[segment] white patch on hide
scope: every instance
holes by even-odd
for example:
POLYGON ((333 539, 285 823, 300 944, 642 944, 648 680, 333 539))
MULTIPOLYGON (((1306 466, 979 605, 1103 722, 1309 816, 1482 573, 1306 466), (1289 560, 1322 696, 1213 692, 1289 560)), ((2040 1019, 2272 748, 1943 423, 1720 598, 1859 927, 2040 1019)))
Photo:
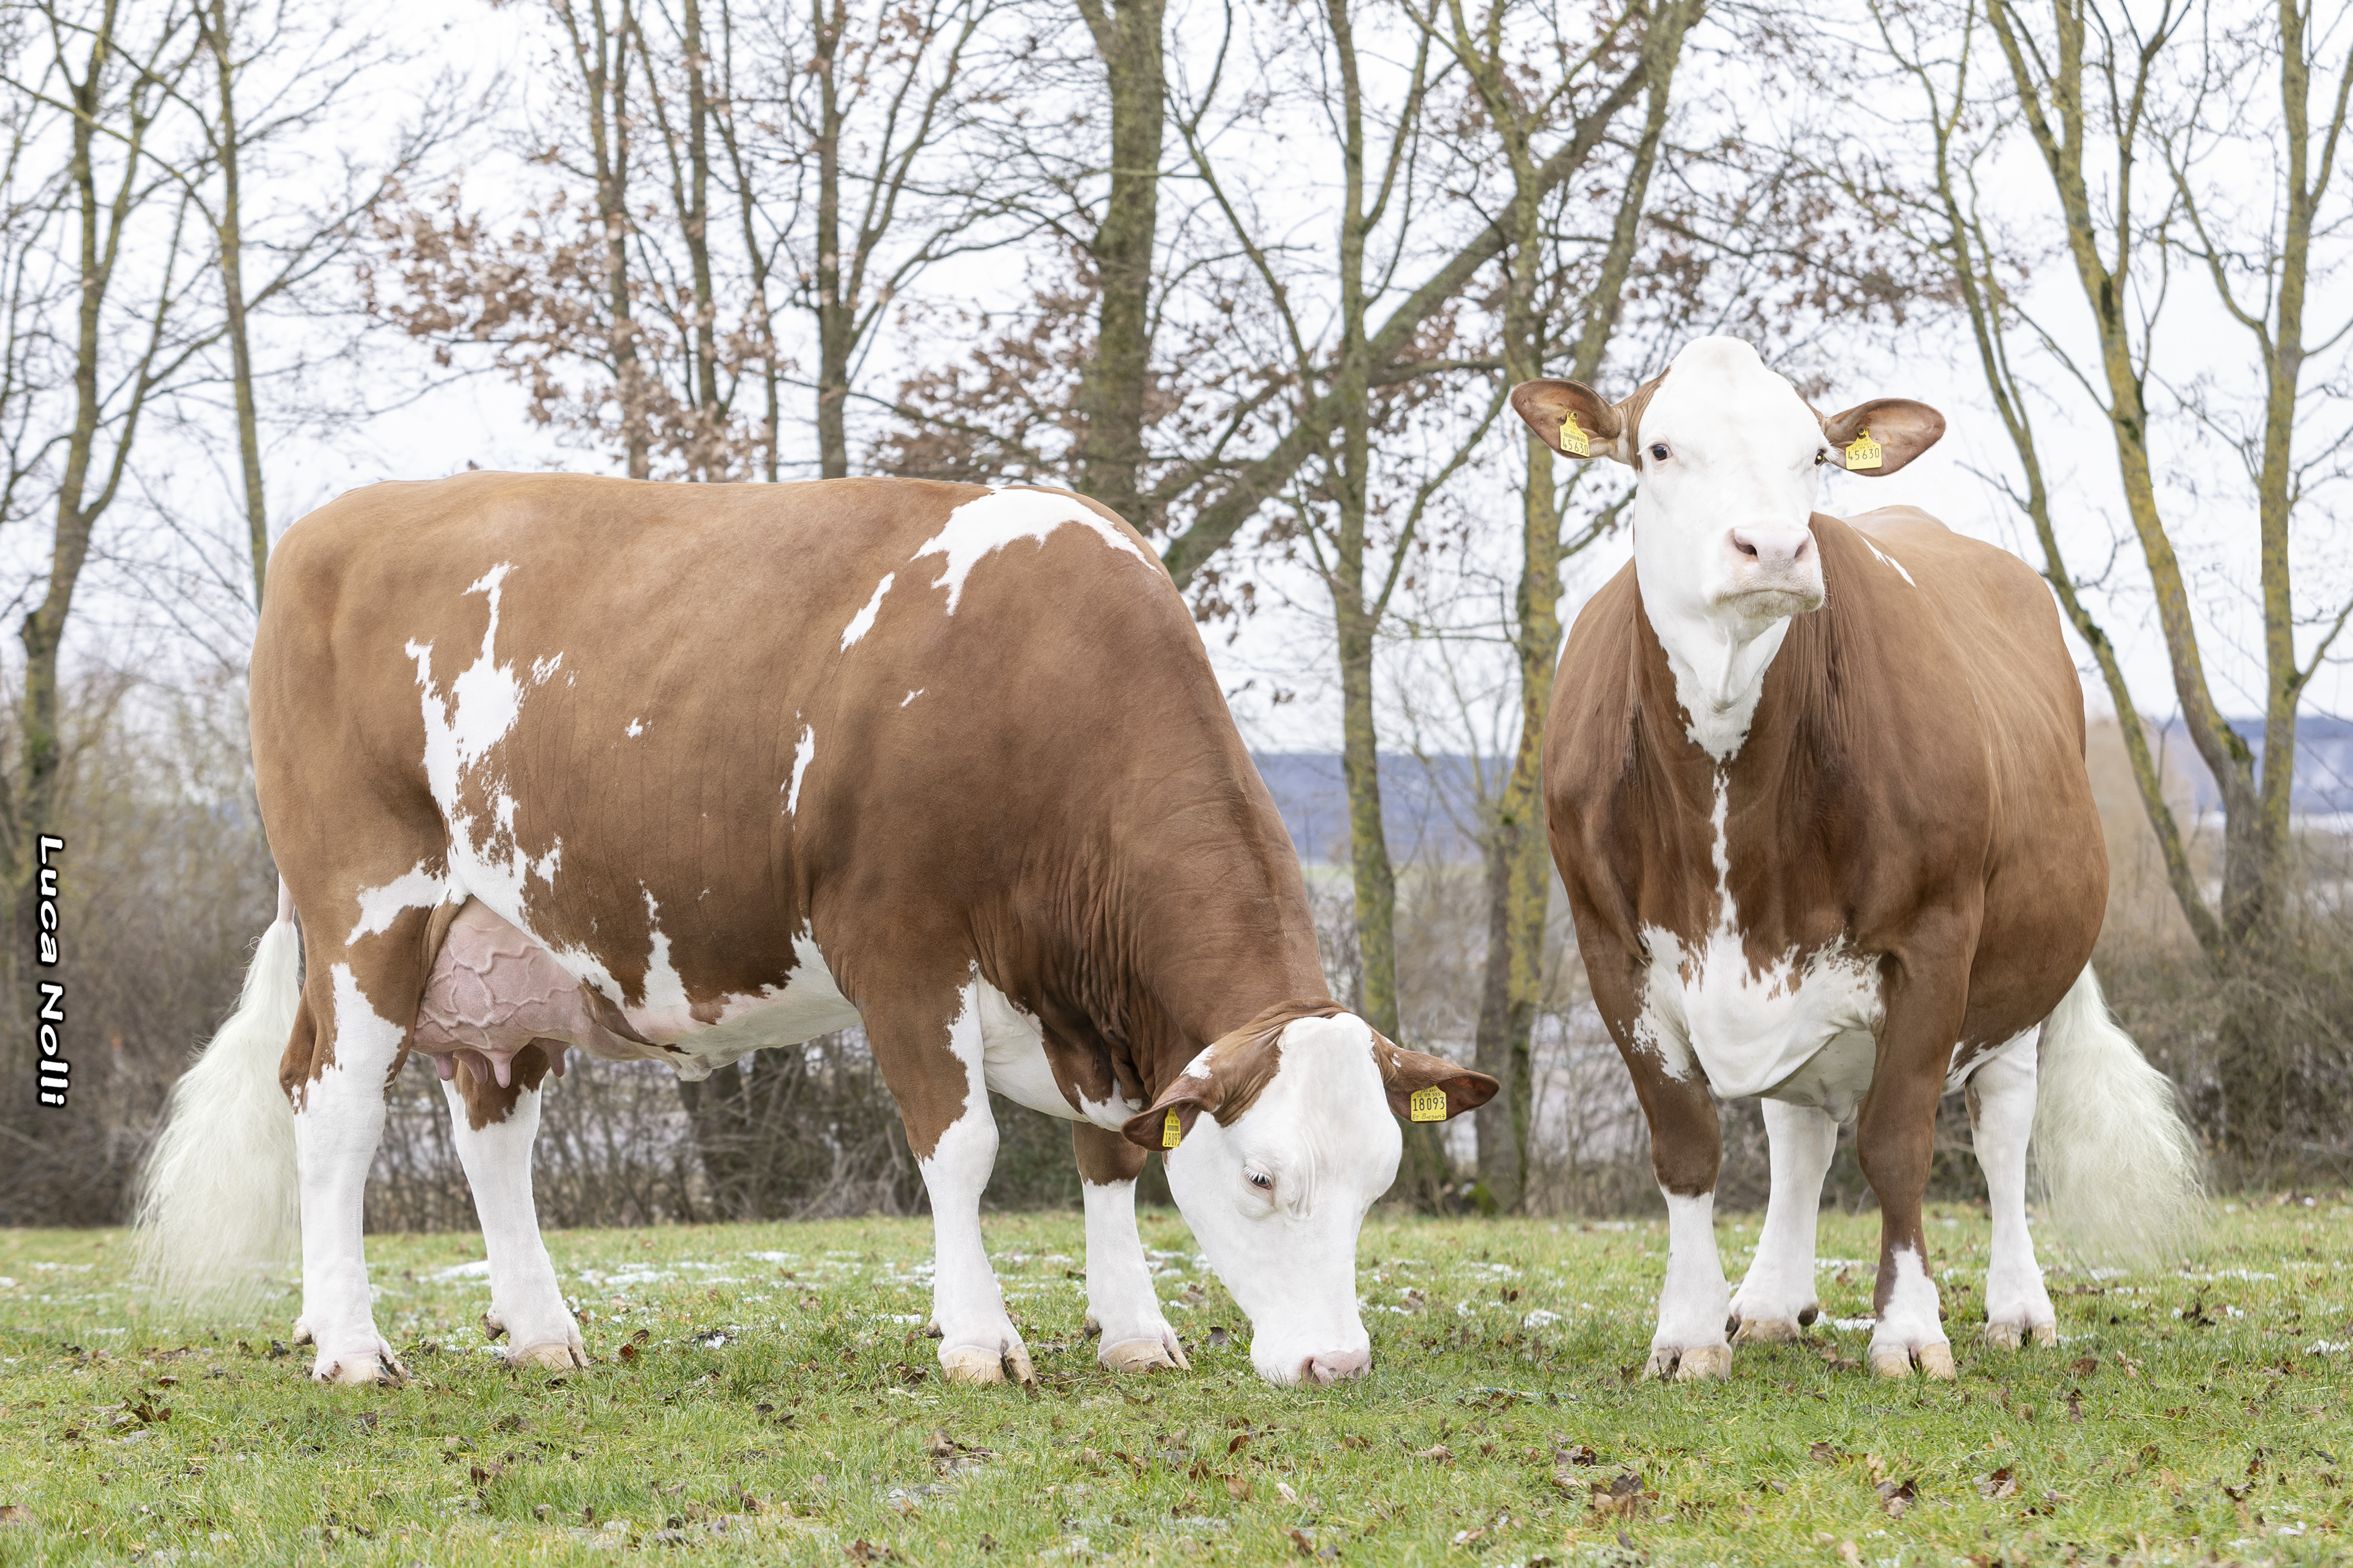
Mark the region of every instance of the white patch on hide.
POLYGON ((923 689, 917 689, 909 691, 899 706, 902 709, 908 706, 918 697, 923 694, 923 689))
POLYGON ((500 665, 495 655, 503 580, 513 568, 503 562, 468 587, 466 595, 483 594, 488 601, 487 622, 476 659, 451 680, 445 693, 435 686, 432 644, 410 640, 404 651, 416 663, 426 739, 423 758, 430 792, 450 829, 448 880, 453 892, 471 893, 520 929, 529 930, 522 916, 525 884, 532 877, 551 884, 560 863, 561 840, 536 859, 525 854, 514 836, 519 803, 506 789, 495 752, 519 720, 523 689, 512 665, 500 665), (477 775, 491 807, 489 821, 477 818, 462 804, 466 784, 477 775))
POLYGON ((846 651, 863 637, 875 623, 883 599, 893 584, 896 574, 885 574, 870 599, 845 627, 840 641, 840 651, 846 651))
POLYGON ((1873 1038, 1881 1010, 1876 967, 1848 950, 1841 939, 1800 960, 1794 948, 1760 970, 1752 968, 1744 948, 1737 908, 1728 887, 1728 779, 1718 770, 1713 818, 1716 878, 1716 915, 1704 936, 1689 950, 1675 933, 1655 925, 1643 928, 1649 963, 1635 1039, 1658 1056, 1668 1076, 1686 1079, 1695 1058, 1718 1097, 1734 1098, 1774 1092, 1797 1103, 1815 1104, 1842 1118, 1868 1083, 1873 1053, 1862 1054, 1861 1083, 1855 1084, 1852 1052, 1841 1050, 1819 1085, 1799 1076, 1826 1047, 1843 1037, 1858 1037, 1866 1047, 1873 1038))
POLYGON ((431 874, 421 861, 413 869, 380 887, 361 889, 357 896, 360 916, 345 941, 346 947, 364 937, 386 931, 396 916, 408 910, 435 907, 463 897, 451 889, 446 879, 431 874))
POLYGON ((954 614, 968 574, 982 559, 1021 540, 1036 541, 1040 546, 1055 530, 1071 523, 1089 530, 1105 543, 1157 569, 1157 563, 1114 526, 1067 492, 1019 489, 997 489, 953 510, 941 531, 914 553, 913 562, 934 554, 946 557, 942 574, 931 585, 948 589, 947 613, 954 614))
POLYGON ((636 738, 641 736, 645 731, 645 726, 641 719, 633 719, 625 728, 625 734, 630 738, 636 738))
POLYGON ((1907 584, 1916 588, 1917 584, 1909 573, 1901 563, 1879 549, 1877 545, 1858 529, 1856 532, 1877 560, 1894 569, 1907 584))
POLYGON ((797 813, 797 803, 806 773, 813 756, 814 749, 813 727, 804 726, 796 746, 794 764, 787 787, 786 815, 797 813))

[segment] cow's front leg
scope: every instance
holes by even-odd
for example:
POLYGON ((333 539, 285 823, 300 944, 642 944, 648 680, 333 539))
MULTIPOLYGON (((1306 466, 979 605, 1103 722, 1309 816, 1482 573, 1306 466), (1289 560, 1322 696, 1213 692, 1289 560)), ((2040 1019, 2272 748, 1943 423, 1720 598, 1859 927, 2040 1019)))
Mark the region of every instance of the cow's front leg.
POLYGON ((1817 1226, 1822 1184, 1835 1151, 1838 1123, 1826 1110, 1767 1100, 1762 1104, 1768 1142, 1771 1184, 1767 1214, 1754 1258, 1730 1308, 1738 1342, 1785 1342, 1794 1340, 1820 1316, 1815 1284, 1817 1226))
POLYGON ((1879 1201, 1883 1227, 1882 1253, 1875 1293, 1876 1321, 1868 1353, 1872 1371, 1884 1376, 1907 1377, 1915 1367, 1934 1379, 1957 1375, 1949 1342, 1942 1326, 1939 1294, 1927 1268, 1922 1206, 1932 1162, 1936 1115, 1962 1011, 1958 996, 1938 996, 1932 979, 1895 988, 1888 999, 1873 1082, 1860 1110, 1857 1138, 1859 1162, 1879 1201))
POLYGON ((1027 1348, 1006 1310, 1002 1292, 986 1252, 979 1218, 980 1204, 998 1146, 998 1133, 986 1088, 977 981, 964 984, 944 1031, 935 1013, 926 1020, 920 1006, 903 1000, 866 1010, 869 1038, 898 1105, 933 1208, 935 1238, 933 1329, 940 1336, 939 1360, 949 1380, 965 1383, 1035 1382, 1027 1348))
POLYGON ((490 1264, 491 1300, 483 1325, 493 1336, 507 1335, 506 1362, 511 1365, 563 1369, 587 1364, 584 1341, 565 1300, 537 1225, 533 1194, 532 1156, 543 1103, 543 1083, 550 1063, 543 1047, 534 1044, 515 1054, 510 1085, 502 1089, 459 1058, 454 1077, 441 1084, 453 1118, 453 1138, 475 1200, 490 1264))
POLYGON ((385 1123, 389 1085, 401 1062, 421 990, 425 913, 411 910, 394 918, 388 930, 344 948, 319 939, 323 921, 304 923, 311 944, 303 1003, 280 1067, 280 1079, 293 1106, 302 1233, 302 1309, 294 1327, 295 1342, 315 1346, 311 1374, 322 1381, 363 1384, 406 1376, 375 1324, 363 1239, 364 1186, 385 1123))
POLYGON ((1160 1368, 1189 1369, 1189 1363, 1156 1296, 1136 1225, 1134 1204, 1136 1177, 1148 1155, 1119 1132, 1081 1121, 1072 1125, 1074 1153, 1082 1176, 1086 1227, 1086 1269, 1090 1327, 1099 1331, 1098 1362, 1113 1372, 1145 1372, 1160 1368))
POLYGON ((1990 1344, 2014 1349, 2027 1341, 2048 1345, 2056 1342, 2056 1317, 2034 1250, 2025 1211, 2028 1152, 2037 1098, 2039 1031, 2034 1031, 2006 1046, 1970 1076, 1968 1089, 1974 1149, 1988 1184, 1991 1222, 1991 1251, 1987 1280, 1985 1340, 1990 1344))
POLYGON ((1721 1163, 1721 1129, 1713 1097, 1704 1079, 1695 1072, 1683 1080, 1638 1072, 1636 1084, 1651 1128, 1653 1165, 1669 1213, 1669 1258, 1646 1376, 1692 1381, 1729 1376, 1733 1354, 1726 1337, 1728 1293, 1713 1226, 1714 1192, 1721 1163))

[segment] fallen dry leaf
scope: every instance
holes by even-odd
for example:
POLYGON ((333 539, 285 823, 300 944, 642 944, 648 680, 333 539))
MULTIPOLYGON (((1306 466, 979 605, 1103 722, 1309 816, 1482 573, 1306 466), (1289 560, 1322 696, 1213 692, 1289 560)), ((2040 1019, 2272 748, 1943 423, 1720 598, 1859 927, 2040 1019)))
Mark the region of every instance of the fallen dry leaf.
POLYGON ((2079 1378, 2089 1377, 2096 1372, 2100 1363, 2097 1356, 2084 1355, 2072 1363, 2070 1368, 2072 1374, 2079 1378))
POLYGON ((0 1506, 0 1524, 29 1524, 33 1522, 31 1512, 23 1505, 7 1504, 0 1506))
POLYGON ((1852 1568, 1859 1568, 1860 1561, 1860 1553, 1855 1542, 1850 1540, 1841 1542, 1838 1548, 1838 1554, 1841 1560, 1852 1568))
POLYGON ((1428 1448, 1415 1452, 1412 1457, 1441 1464, 1451 1463, 1453 1457, 1450 1450, 1442 1445, 1434 1445, 1428 1448))
POLYGON ((2004 1500, 2017 1494, 2018 1487, 2011 1469, 2008 1467, 2002 1467, 1979 1479, 1977 1484, 1980 1495, 1992 1500, 2004 1500))
POLYGON ((1234 1475, 1225 1478, 1225 1486, 1230 1497, 1235 1500, 1247 1502, 1251 1499, 1253 1489, 1250 1477, 1240 1475, 1234 1475))
POLYGON ((1811 1445, 1809 1449, 1810 1458, 1817 1461, 1827 1463, 1835 1462, 1840 1457, 1839 1452, 1833 1445, 1826 1441, 1820 1441, 1811 1445))
POLYGON ((1908 1479, 1899 1484, 1893 1481, 1883 1481, 1876 1488, 1883 1510, 1891 1519, 1901 1519, 1911 1508, 1916 1498, 1916 1487, 1913 1480, 1908 1479))

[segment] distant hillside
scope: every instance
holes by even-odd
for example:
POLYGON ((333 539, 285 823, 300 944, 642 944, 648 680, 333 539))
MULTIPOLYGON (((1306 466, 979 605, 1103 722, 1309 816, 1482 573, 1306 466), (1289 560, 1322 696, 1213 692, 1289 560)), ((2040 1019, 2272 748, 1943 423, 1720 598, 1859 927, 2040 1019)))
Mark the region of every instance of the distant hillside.
MULTIPOLYGON (((1479 858, 1474 833, 1480 818, 1478 764, 1468 756, 1448 755, 1426 759, 1387 753, 1379 762, 1385 824, 1393 858, 1399 865, 1414 862, 1461 863, 1479 858)), ((1270 752, 1253 756, 1304 862, 1345 864, 1348 858, 1348 815, 1339 756, 1329 752, 1270 752)), ((2299 724, 2299 748, 2291 809, 2298 816, 2353 816, 2353 721, 2309 716, 2299 724)), ((2199 813, 2219 811, 2219 793, 2178 721, 2166 727, 2165 766, 2188 777, 2199 813)), ((2233 720, 2233 729, 2260 748, 2262 721, 2233 720)), ((1491 794, 1500 762, 1489 761, 1491 794)))

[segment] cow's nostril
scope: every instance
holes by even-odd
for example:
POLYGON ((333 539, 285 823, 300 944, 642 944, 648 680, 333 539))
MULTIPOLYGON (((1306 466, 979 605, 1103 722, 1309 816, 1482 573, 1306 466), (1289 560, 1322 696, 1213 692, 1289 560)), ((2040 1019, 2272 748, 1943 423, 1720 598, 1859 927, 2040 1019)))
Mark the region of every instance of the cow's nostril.
POLYGON ((1736 531, 1731 536, 1732 542, 1738 552, 1751 558, 1755 558, 1759 554, 1754 542, 1742 533, 1736 531))
POLYGON ((1369 1367, 1370 1358, 1368 1349, 1319 1353, 1308 1358, 1303 1368, 1303 1380, 1325 1385, 1364 1373, 1369 1367))

